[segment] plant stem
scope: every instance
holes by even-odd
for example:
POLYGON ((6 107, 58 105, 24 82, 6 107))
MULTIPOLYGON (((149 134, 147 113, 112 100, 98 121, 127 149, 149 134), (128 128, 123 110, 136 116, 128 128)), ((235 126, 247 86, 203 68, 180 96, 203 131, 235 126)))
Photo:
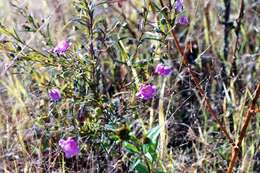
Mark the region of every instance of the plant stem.
POLYGON ((166 134, 165 119, 164 106, 163 108, 164 101, 164 97, 166 82, 167 78, 163 78, 165 79, 161 79, 161 87, 159 103, 159 117, 160 133, 160 155, 161 159, 164 159, 164 154, 166 150, 166 134))
POLYGON ((224 29, 224 58, 226 61, 228 57, 229 47, 229 41, 228 37, 230 29, 229 28, 229 24, 230 10, 231 0, 224 0, 225 8, 224 23, 225 28, 224 29))
POLYGON ((259 81, 256 91, 256 93, 252 101, 251 105, 248 110, 245 116, 245 120, 240 132, 238 140, 236 144, 237 145, 233 145, 232 150, 231 158, 228 169, 226 173, 232 173, 233 167, 235 166, 239 152, 240 146, 241 148, 241 144, 246 134, 246 131, 252 116, 256 113, 255 109, 257 100, 260 94, 260 83, 259 81))
MULTIPOLYGON (((236 77, 238 74, 237 65, 236 63, 237 57, 236 53, 239 51, 240 47, 239 43, 241 28, 241 23, 244 16, 244 0, 240 0, 240 7, 239 14, 236 20, 237 24, 237 27, 235 29, 236 38, 234 52, 233 51, 233 56, 231 64, 231 73, 230 71, 231 76, 236 77)), ((239 90, 242 86, 241 82, 238 78, 235 82, 235 86, 238 91, 238 94, 241 95, 241 91, 240 93, 239 90)))

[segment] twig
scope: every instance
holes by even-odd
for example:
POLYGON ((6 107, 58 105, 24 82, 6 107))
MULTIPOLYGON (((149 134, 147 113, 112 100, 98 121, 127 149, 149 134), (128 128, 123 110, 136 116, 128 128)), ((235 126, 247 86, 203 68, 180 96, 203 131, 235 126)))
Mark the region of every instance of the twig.
POLYGON ((236 144, 232 147, 232 151, 231 158, 228 169, 226 173, 232 173, 233 167, 235 166, 237 159, 240 147, 241 147, 241 144, 246 134, 246 131, 252 116, 256 113, 255 109, 257 100, 260 94, 260 83, 259 81, 256 91, 256 93, 253 99, 250 107, 247 112, 245 116, 245 120, 240 132, 238 140, 236 144))
POLYGON ((224 23, 225 28, 224 29, 224 51, 223 49, 224 53, 224 58, 226 61, 228 57, 229 47, 229 41, 228 37, 230 30, 229 20, 230 14, 230 10, 231 0, 224 0, 225 8, 224 23))
POLYGON ((244 7, 245 9, 244 4, 244 0, 241 0, 240 3, 240 9, 238 18, 236 19, 237 25, 236 29, 235 27, 236 38, 237 36, 236 40, 234 53, 234 57, 236 57, 236 56, 235 54, 238 48, 238 44, 240 35, 241 27, 241 23, 244 16, 244 7))
MULTIPOLYGON (((231 30, 232 26, 230 21, 229 23, 231 7, 231 0, 224 0, 225 8, 224 20, 223 25, 224 23, 224 46, 223 50, 224 60, 226 61, 228 60, 229 48, 229 34, 231 30)), ((225 85, 227 86, 228 84, 228 79, 227 75, 226 68, 225 64, 222 61, 221 66, 222 70, 221 71, 221 76, 225 85)))
POLYGON ((162 0, 160 0, 160 4, 162 7, 163 8, 164 8, 164 4, 162 0))
POLYGON ((210 113, 217 123, 220 129, 228 140, 230 144, 233 144, 233 140, 232 139, 228 133, 225 126, 218 118, 217 114, 212 108, 209 100, 205 93, 205 92, 202 88, 200 84, 200 82, 198 78, 191 68, 191 66, 187 63, 189 62, 187 57, 185 55, 183 51, 180 46, 179 42, 174 30, 171 30, 172 35, 174 39, 175 44, 180 54, 182 55, 183 59, 183 63, 187 68, 188 66, 188 71, 191 76, 193 81, 195 84, 196 89, 197 89, 201 96, 205 98, 205 104, 206 108, 208 111, 210 113))
POLYGON ((204 8, 205 24, 205 39, 207 44, 210 44, 212 39, 211 40, 211 35, 210 20, 210 1, 207 1, 205 6, 204 8))
MULTIPOLYGON (((33 40, 34 42, 35 37, 38 32, 40 33, 43 28, 48 25, 49 21, 50 21, 54 14, 54 12, 52 12, 43 23, 35 32, 33 36, 29 39, 27 43, 25 43, 23 47, 21 49, 16 55, 11 62, 8 63, 0 74, 0 77, 4 76, 10 68, 14 65, 16 61, 26 48, 28 47, 34 50, 34 49, 29 46, 29 45, 33 40)), ((59 6, 65 2, 63 1, 61 2, 60 2, 59 6)), ((20 7, 16 6, 16 7, 20 9, 20 7)), ((56 8, 53 10, 57 10, 57 6, 56 8)), ((15 4, 10 4, 13 5, 15 4)), ((20 6, 22 6, 21 4, 20 6)))
POLYGON ((9 69, 14 65, 16 61, 23 52, 29 45, 32 41, 34 41, 36 34, 37 33, 43 29, 44 27, 45 26, 46 26, 52 16, 51 14, 44 23, 37 29, 35 33, 21 49, 16 55, 11 62, 8 63, 3 70, 0 75, 0 76, 4 76, 9 69))
POLYGON ((135 25, 133 26, 138 27, 134 21, 128 17, 126 15, 123 11, 121 11, 117 8, 113 6, 111 8, 120 15, 121 15, 121 18, 122 16, 124 20, 127 24, 126 26, 130 33, 133 37, 133 38, 137 38, 137 35, 134 29, 135 28, 132 28, 130 24, 135 25))
MULTIPOLYGON (((238 73, 236 61, 237 57, 236 52, 238 52, 239 48, 239 43, 241 28, 241 24, 244 14, 244 0, 240 0, 240 9, 239 14, 236 20, 237 24, 237 27, 235 29, 236 39, 235 46, 233 54, 232 62, 231 73, 230 71, 232 77, 233 76, 237 76, 237 72, 238 73)), ((236 83, 237 84, 236 86, 237 88, 241 88, 241 83, 238 79, 236 83)))

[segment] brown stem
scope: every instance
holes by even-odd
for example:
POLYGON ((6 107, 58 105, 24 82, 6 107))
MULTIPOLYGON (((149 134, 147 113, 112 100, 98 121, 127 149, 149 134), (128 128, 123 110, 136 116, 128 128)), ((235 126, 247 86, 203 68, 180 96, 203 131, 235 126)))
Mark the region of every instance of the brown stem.
POLYGON ((244 4, 244 0, 240 0, 240 9, 238 17, 236 20, 237 24, 237 27, 235 29, 236 37, 237 37, 236 39, 234 53, 234 57, 236 57, 236 56, 235 54, 238 48, 238 44, 240 35, 241 28, 241 24, 244 14, 244 10, 245 6, 244 4))
POLYGON ((127 24, 127 26, 126 24, 128 30, 130 33, 134 38, 137 38, 137 35, 134 29, 131 25, 131 24, 136 27, 138 27, 135 22, 128 17, 127 16, 123 11, 121 11, 117 8, 113 6, 110 7, 121 16, 122 16, 124 20, 127 24))
POLYGON ((233 141, 226 129, 225 125, 218 119, 217 113, 213 110, 211 106, 210 101, 206 95, 204 90, 202 88, 200 84, 200 81, 196 75, 191 68, 191 66, 187 63, 189 62, 187 57, 185 55, 183 51, 180 46, 178 39, 173 29, 171 32, 174 39, 175 44, 180 54, 182 55, 183 59, 183 64, 188 67, 188 71, 192 78, 192 79, 196 86, 196 88, 201 96, 201 97, 205 98, 205 104, 206 108, 213 118, 214 118, 218 125, 220 129, 228 140, 230 144, 233 144, 233 141))
MULTIPOLYGON (((239 14, 236 20, 237 24, 237 27, 235 29, 236 38, 234 52, 233 50, 233 55, 231 64, 231 68, 230 75, 234 77, 238 75, 238 70, 236 61, 237 59, 237 53, 238 53, 241 46, 239 45, 239 41, 240 37, 242 20, 244 15, 244 10, 245 6, 244 4, 244 0, 240 0, 240 7, 239 14)), ((235 79, 235 84, 236 90, 237 90, 240 97, 241 93, 240 91, 239 93, 239 89, 242 88, 242 84, 240 79, 239 81, 239 76, 236 81, 235 79)))
POLYGON ((231 0, 224 0, 225 8, 224 23, 224 51, 223 49, 224 53, 224 59, 226 60, 228 59, 229 47, 229 36, 228 38, 230 30, 229 22, 231 6, 231 0))
POLYGON ((164 4, 162 0, 160 0, 160 3, 163 9, 164 5, 164 4))
POLYGON ((259 81, 256 91, 256 93, 253 99, 250 107, 247 112, 245 116, 245 120, 239 135, 238 141, 237 141, 236 145, 233 146, 232 151, 231 158, 228 169, 226 173, 232 173, 233 167, 235 166, 237 159, 239 151, 239 149, 241 146, 241 144, 246 134, 246 131, 249 124, 251 118, 255 113, 255 108, 257 100, 260 94, 260 83, 259 81))

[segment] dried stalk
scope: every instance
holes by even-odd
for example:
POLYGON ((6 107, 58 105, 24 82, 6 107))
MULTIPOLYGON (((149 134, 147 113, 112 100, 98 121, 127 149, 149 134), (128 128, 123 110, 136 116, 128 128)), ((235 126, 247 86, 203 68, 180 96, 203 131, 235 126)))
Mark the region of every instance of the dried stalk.
POLYGON ((240 36, 241 28, 242 21, 244 14, 244 7, 245 9, 244 5, 245 7, 244 2, 244 0, 241 0, 240 3, 240 8, 238 18, 236 19, 237 25, 236 29, 235 27, 236 39, 234 52, 233 59, 234 57, 233 62, 234 63, 235 63, 236 57, 236 51, 239 49, 238 46, 240 36))
POLYGON ((165 126, 166 126, 165 123, 165 119, 164 106, 163 108, 164 102, 164 98, 166 82, 167 78, 163 78, 165 79, 161 80, 162 85, 161 88, 159 104, 159 117, 160 133, 160 158, 163 159, 164 159, 166 148, 167 147, 166 142, 166 134, 167 134, 166 132, 167 130, 165 126))
POLYGON ((230 144, 233 144, 233 141, 226 129, 225 125, 219 120, 217 114, 212 108, 210 101, 206 95, 204 90, 202 88, 200 84, 200 80, 198 79, 196 75, 191 68, 191 67, 188 63, 188 59, 185 55, 183 51, 180 46, 179 42, 174 30, 171 31, 171 32, 174 39, 175 44, 180 54, 182 55, 183 59, 183 63, 188 69, 189 74, 191 75, 192 79, 195 84, 196 89, 197 89, 201 96, 201 97, 205 98, 205 104, 206 108, 211 115, 215 120, 217 122, 218 126, 228 140, 230 144))
MULTIPOLYGON (((236 20, 237 24, 237 27, 235 29, 236 39, 235 46, 234 50, 233 55, 231 66, 231 70, 230 75, 234 77, 238 75, 237 65, 236 63, 237 57, 236 53, 238 52, 240 48, 239 41, 240 37, 241 29, 242 20, 244 16, 244 10, 245 6, 244 4, 244 0, 240 0, 240 7, 239 14, 236 20)), ((239 79, 235 81, 236 87, 237 88, 241 88, 242 86, 241 82, 239 79)), ((239 91, 238 94, 241 94, 239 91)))
POLYGON ((226 60, 228 59, 229 47, 229 39, 228 35, 229 37, 230 27, 229 22, 231 7, 231 0, 224 0, 225 8, 224 23, 224 59, 226 60))
POLYGON ((256 93, 252 101, 251 105, 248 110, 245 116, 245 120, 241 130, 239 136, 237 143, 232 147, 232 153, 231 158, 228 169, 226 173, 232 173, 233 167, 235 166, 239 152, 239 150, 241 146, 241 144, 246 134, 246 131, 252 116, 255 115, 256 111, 255 110, 257 100, 260 94, 260 83, 259 81, 256 91, 256 93))

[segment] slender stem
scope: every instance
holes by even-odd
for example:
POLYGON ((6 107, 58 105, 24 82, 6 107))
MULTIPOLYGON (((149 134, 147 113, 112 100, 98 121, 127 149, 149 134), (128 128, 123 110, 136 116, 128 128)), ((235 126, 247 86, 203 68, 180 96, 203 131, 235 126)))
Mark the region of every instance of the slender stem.
POLYGON ((246 135, 246 131, 248 127, 252 116, 256 114, 255 109, 257 100, 260 94, 260 83, 259 81, 256 91, 256 93, 252 101, 251 105, 248 110, 245 116, 245 120, 240 132, 238 140, 236 144, 232 147, 232 151, 231 158, 228 169, 226 173, 232 173, 233 167, 235 166, 237 159, 239 151, 239 149, 243 140, 246 135))
POLYGON ((224 24, 225 28, 224 29, 224 58, 226 61, 228 57, 229 47, 229 41, 228 37, 230 29, 229 28, 230 26, 229 25, 230 9, 231 4, 231 0, 224 0, 225 7, 224 24))
POLYGON ((142 155, 144 158, 144 160, 147 166, 148 172, 148 173, 152 173, 151 168, 147 159, 144 152, 142 150, 142 155))
POLYGON ((152 170, 148 160, 147 157, 146 157, 142 147, 142 142, 141 144, 139 139, 138 141, 136 138, 131 139, 134 141, 136 146, 139 150, 141 152, 138 153, 140 157, 143 157, 146 165, 147 165, 148 173, 152 173, 152 170))
MULTIPOLYGON (((235 47, 233 52, 233 56, 231 64, 231 70, 230 75, 234 77, 238 75, 237 63, 236 62, 237 58, 237 54, 240 48, 239 42, 241 29, 241 24, 244 14, 244 10, 245 6, 244 4, 244 0, 240 0, 240 7, 239 14, 236 20, 237 24, 237 27, 235 29, 236 36, 235 47)), ((235 85, 237 89, 240 88, 241 88, 242 84, 240 80, 239 79, 235 81, 235 85)), ((242 95, 240 94, 242 93, 238 92, 239 95, 242 95)))
POLYGON ((160 0, 160 3, 163 9, 164 5, 164 4, 162 0, 160 0))
POLYGON ((166 148, 166 133, 165 120, 165 116, 164 105, 163 107, 164 103, 164 98, 166 82, 167 78, 163 78, 165 79, 161 79, 161 87, 159 103, 159 117, 160 133, 160 155, 161 159, 164 159, 166 148))

